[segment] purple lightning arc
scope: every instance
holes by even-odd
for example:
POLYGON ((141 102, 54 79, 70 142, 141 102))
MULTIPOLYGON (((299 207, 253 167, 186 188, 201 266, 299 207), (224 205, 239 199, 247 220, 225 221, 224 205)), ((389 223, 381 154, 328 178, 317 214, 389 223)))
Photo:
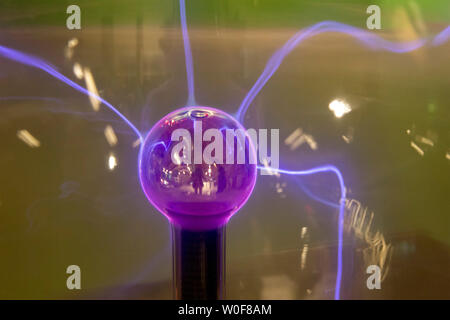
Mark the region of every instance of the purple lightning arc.
MULTIPOLYGON (((293 36, 278 50, 274 53, 267 63, 265 68, 261 75, 243 100, 237 112, 236 117, 243 124, 245 115, 250 105, 255 98, 279 67, 287 55, 305 40, 322 33, 331 32, 342 33, 354 37, 365 46, 373 50, 380 50, 389 51, 395 53, 405 53, 413 51, 420 48, 425 45, 428 41, 427 39, 421 39, 413 41, 399 43, 386 40, 379 36, 362 29, 341 23, 332 21, 323 21, 301 30, 293 36)), ((432 40, 432 44, 436 46, 442 44, 448 40, 450 36, 450 26, 440 33, 432 40)))
MULTIPOLYGON (((347 34, 354 37, 366 46, 374 50, 385 50, 397 53, 406 53, 417 49, 428 43, 425 39, 403 43, 394 43, 361 29, 333 21, 324 21, 304 29, 295 34, 283 47, 274 54, 268 62, 265 69, 243 101, 237 113, 237 118, 242 124, 246 112, 251 103, 278 68, 286 56, 298 45, 304 40, 324 32, 337 32, 347 34)), ((0 46, 0 56, 43 71, 87 96, 91 96, 100 101, 112 111, 131 128, 138 137, 142 147, 143 137, 140 131, 117 109, 107 101, 84 88, 60 73, 51 65, 41 59, 4 46, 0 46)), ((330 172, 335 174, 338 179, 340 187, 338 238, 338 266, 335 289, 335 299, 339 300, 342 275, 342 250, 344 215, 346 192, 343 176, 337 168, 331 165, 327 165, 307 170, 295 171, 273 168, 257 167, 261 170, 266 170, 291 175, 306 175, 330 172)), ((188 31, 187 29, 185 1, 180 0, 180 15, 184 46, 188 89, 188 105, 195 105, 194 71, 188 31)), ((450 37, 450 25, 433 39, 432 45, 438 46, 446 42, 450 37)), ((337 205, 326 202, 330 205, 336 207, 337 205)))
POLYGON ((65 83, 71 87, 88 96, 90 96, 100 101, 124 121, 136 134, 142 143, 143 137, 139 130, 134 126, 132 122, 127 119, 121 112, 107 101, 95 94, 89 91, 68 78, 60 73, 52 66, 48 63, 41 59, 31 55, 23 53, 19 51, 9 48, 0 45, 0 55, 6 58, 32 67, 37 68, 49 74, 55 78, 65 83))
POLYGON ((196 105, 195 96, 194 73, 192 53, 187 25, 186 10, 185 1, 180 1, 180 17, 182 33, 184 46, 185 60, 187 81, 188 91, 188 97, 187 106, 192 106, 196 105))

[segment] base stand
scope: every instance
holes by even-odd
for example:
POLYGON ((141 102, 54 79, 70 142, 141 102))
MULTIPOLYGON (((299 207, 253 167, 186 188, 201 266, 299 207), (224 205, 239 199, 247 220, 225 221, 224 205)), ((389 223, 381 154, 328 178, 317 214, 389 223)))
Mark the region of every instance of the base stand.
POLYGON ((185 230, 176 226, 172 226, 173 248, 173 255, 174 291, 176 299, 199 300, 215 300, 224 298, 225 262, 225 226, 218 229, 203 231, 193 231, 185 230))

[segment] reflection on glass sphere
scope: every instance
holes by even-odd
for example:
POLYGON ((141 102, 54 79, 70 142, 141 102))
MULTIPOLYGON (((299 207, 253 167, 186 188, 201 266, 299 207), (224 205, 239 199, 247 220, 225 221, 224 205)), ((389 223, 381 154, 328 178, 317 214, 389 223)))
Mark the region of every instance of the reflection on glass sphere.
POLYGON ((255 162, 256 156, 255 148, 242 127, 233 117, 222 111, 207 107, 185 107, 177 110, 169 114, 156 123, 147 136, 141 149, 139 160, 139 173, 142 187, 149 201, 173 223, 186 229, 197 230, 204 230, 216 228, 225 224, 231 216, 243 206, 249 197, 255 185, 257 170, 255 162), (180 131, 183 135, 180 139, 180 131))

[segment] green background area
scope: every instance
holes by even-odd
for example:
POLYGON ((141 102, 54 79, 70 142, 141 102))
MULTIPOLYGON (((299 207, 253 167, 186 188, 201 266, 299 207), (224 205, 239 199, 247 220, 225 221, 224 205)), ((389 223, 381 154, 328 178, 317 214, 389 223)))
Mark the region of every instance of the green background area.
MULTIPOLYGON (((352 0, 327 1, 275 0, 220 0, 216 1, 204 0, 187 0, 187 6, 189 21, 191 25, 207 26, 211 25, 231 27, 295 27, 306 23, 317 22, 323 20, 335 20, 359 26, 365 26, 365 9, 372 4, 379 5, 383 14, 389 15, 395 8, 403 7, 409 12, 413 5, 420 9, 423 19, 428 22, 443 23, 450 20, 450 0, 422 0, 418 1, 410 0, 372 0, 368 1, 352 0)), ((6 0, 1 3, 2 14, 0 20, 0 26, 37 25, 64 25, 67 17, 66 8, 73 3, 80 6, 82 13, 82 26, 117 24, 135 24, 137 19, 142 20, 144 24, 172 24, 178 21, 178 0, 91 0, 67 1, 45 0, 6 0)), ((390 26, 389 22, 383 21, 386 28, 390 26)))

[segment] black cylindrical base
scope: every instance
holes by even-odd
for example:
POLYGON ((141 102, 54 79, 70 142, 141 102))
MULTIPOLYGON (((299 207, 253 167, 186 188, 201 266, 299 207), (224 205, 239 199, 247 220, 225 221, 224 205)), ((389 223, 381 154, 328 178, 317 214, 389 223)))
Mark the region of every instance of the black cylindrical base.
POLYGON ((173 248, 173 253, 174 293, 176 299, 199 300, 215 300, 224 298, 225 254, 225 226, 218 229, 203 231, 193 231, 185 230, 176 226, 172 226, 173 248))

